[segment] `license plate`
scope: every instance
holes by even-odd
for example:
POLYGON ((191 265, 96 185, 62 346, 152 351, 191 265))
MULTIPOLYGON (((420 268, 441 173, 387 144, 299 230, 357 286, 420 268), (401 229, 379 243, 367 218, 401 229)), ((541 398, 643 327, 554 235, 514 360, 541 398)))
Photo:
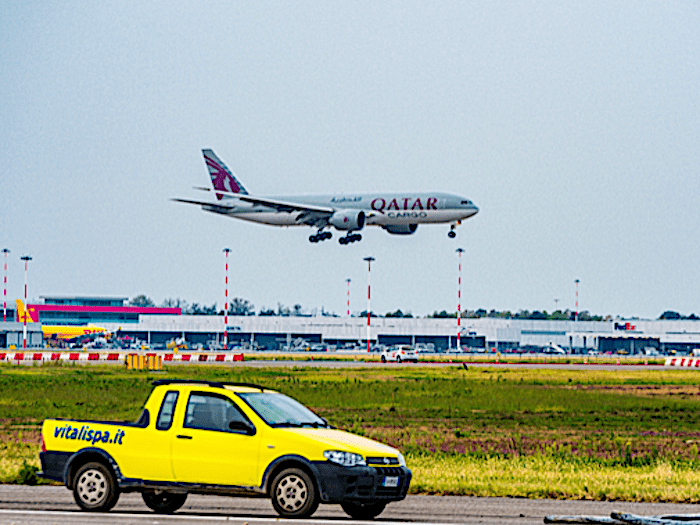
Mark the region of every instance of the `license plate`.
POLYGON ((399 485, 399 477, 395 476, 391 476, 393 477, 384 477, 382 484, 383 487, 398 487, 399 485))

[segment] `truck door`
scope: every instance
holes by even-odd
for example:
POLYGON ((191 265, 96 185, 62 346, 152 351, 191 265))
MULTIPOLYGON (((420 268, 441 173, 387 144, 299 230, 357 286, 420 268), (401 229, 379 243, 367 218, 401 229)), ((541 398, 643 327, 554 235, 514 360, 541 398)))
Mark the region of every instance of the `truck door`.
POLYGON ((199 483, 219 485, 253 486, 258 478, 259 436, 252 435, 241 429, 231 429, 232 424, 246 424, 255 432, 254 427, 234 402, 228 397, 214 393, 192 391, 189 396, 181 429, 173 435, 172 462, 176 481, 186 483, 199 483))
POLYGON ((171 460, 171 447, 173 431, 173 415, 178 402, 178 392, 174 390, 165 393, 154 425, 150 417, 144 419, 142 429, 137 426, 125 429, 123 446, 115 447, 115 458, 118 463, 122 474, 128 478, 163 481, 173 481, 173 475, 171 460))

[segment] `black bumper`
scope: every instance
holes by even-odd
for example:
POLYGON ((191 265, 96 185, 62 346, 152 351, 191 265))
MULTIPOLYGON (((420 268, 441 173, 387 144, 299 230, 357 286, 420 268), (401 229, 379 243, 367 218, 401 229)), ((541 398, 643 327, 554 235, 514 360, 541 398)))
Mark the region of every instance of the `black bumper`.
POLYGON ((36 474, 39 477, 65 483, 64 474, 66 465, 72 454, 64 452, 40 452, 40 459, 42 471, 36 474))
POLYGON ((411 471, 405 467, 344 467, 326 462, 320 462, 314 464, 318 472, 318 481, 321 500, 326 503, 357 502, 387 502, 403 500, 406 496, 412 476, 411 471))

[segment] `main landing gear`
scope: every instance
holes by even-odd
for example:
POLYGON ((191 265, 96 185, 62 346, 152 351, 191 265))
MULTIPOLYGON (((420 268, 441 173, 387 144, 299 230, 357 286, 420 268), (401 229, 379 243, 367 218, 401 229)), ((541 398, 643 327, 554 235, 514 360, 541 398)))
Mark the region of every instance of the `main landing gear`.
MULTIPOLYGON (((332 238, 332 233, 329 231, 319 231, 318 233, 310 236, 308 240, 312 243, 317 243, 332 238)), ((339 239, 339 243, 342 245, 346 245, 355 242, 359 241, 363 238, 360 234, 354 233, 348 233, 346 236, 339 239)))
POLYGON ((310 236, 309 239, 310 242, 315 243, 329 239, 333 236, 331 232, 327 232, 319 231, 318 233, 310 236))
POLYGON ((360 241, 363 237, 359 234, 349 234, 339 239, 339 244, 344 245, 355 242, 360 241))

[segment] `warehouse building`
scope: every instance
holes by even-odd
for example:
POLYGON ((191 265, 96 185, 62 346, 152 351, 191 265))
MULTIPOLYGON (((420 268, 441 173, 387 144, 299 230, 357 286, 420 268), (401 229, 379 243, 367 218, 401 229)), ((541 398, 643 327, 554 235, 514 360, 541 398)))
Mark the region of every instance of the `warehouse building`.
MULTIPOLYGON (((571 353, 606 352, 634 354, 660 352, 690 353, 694 348, 700 348, 700 321, 640 321, 632 328, 621 330, 616 322, 551 321, 483 318, 479 319, 462 319, 461 347, 481 351, 513 352, 527 350, 538 351, 555 344, 571 353)), ((246 316, 228 318, 227 335, 230 345, 273 350, 288 347, 301 338, 309 343, 321 342, 338 347, 366 344, 367 332, 366 318, 352 317, 294 317, 246 316)), ((161 345, 172 339, 183 339, 190 343, 204 345, 223 342, 224 316, 162 316, 142 315, 138 324, 121 327, 121 333, 147 342, 153 345, 161 345)), ((411 318, 371 318, 370 338, 371 344, 413 344, 432 345, 437 352, 457 347, 457 319, 411 318)))
MULTIPOLYGON (((688 353, 700 348, 700 321, 692 320, 578 321, 559 321, 489 318, 461 319, 460 346, 477 351, 502 352, 539 351, 555 345, 571 353, 606 352, 627 354, 688 353)), ((29 305, 31 317, 44 324, 95 324, 158 348, 175 339, 182 339, 193 345, 216 346, 223 342, 224 316, 182 315, 180 308, 165 308, 128 306, 123 297, 78 297, 46 296, 42 303, 29 305)), ((229 345, 274 350, 288 348, 300 340, 310 343, 325 343, 337 348, 367 344, 367 319, 362 317, 299 316, 229 316, 226 329, 229 345)), ((431 346, 438 352, 457 348, 457 320, 432 318, 372 318, 370 327, 370 340, 373 345, 409 344, 431 346)), ((16 344, 17 323, 6 323, 5 331, 0 330, 0 347, 16 344)), ((39 324, 31 324, 31 346, 41 346, 39 324)))
MULTIPOLYGON (((2 318, 0 318, 0 349, 9 348, 22 349, 24 340, 24 327, 23 323, 13 322, 2 322, 2 318)), ((43 346, 43 334, 40 325, 32 324, 26 325, 27 341, 27 348, 34 348, 43 346)))

